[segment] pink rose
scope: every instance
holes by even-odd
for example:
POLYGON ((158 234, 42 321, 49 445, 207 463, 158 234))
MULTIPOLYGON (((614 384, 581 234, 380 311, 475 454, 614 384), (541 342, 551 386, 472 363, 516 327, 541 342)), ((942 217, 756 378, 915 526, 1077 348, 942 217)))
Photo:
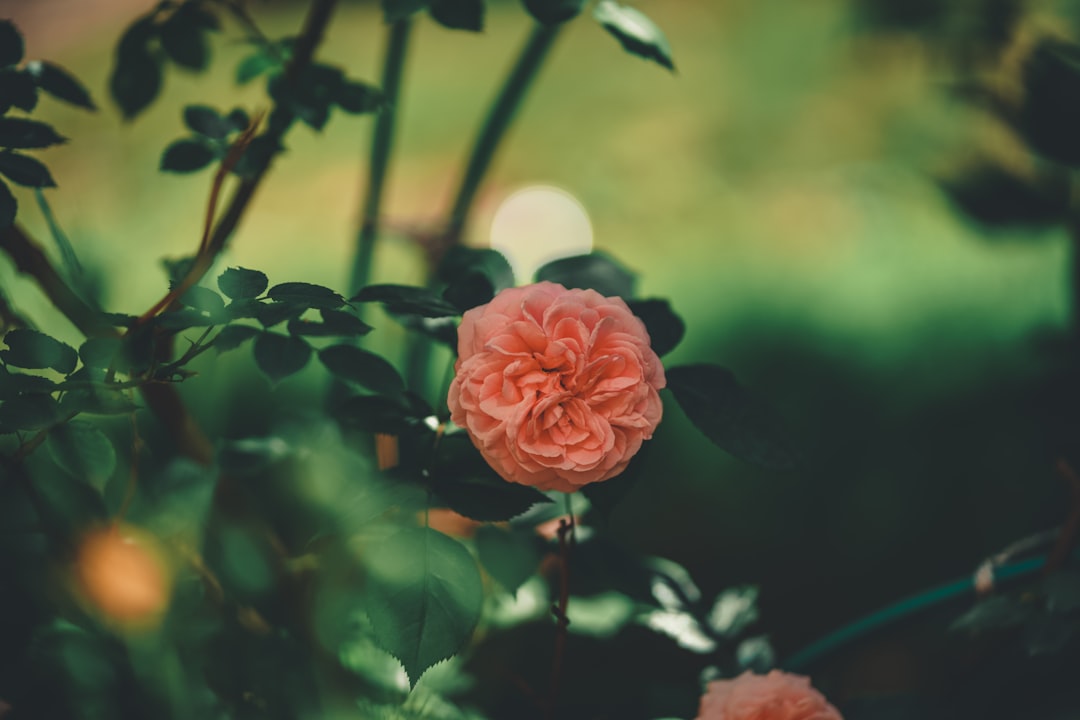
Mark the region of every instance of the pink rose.
POLYGON ((658 390, 666 385, 661 361, 652 350, 645 326, 619 297, 605 297, 593 290, 567 289, 559 284, 544 282, 500 292, 489 304, 465 312, 458 333, 458 358, 448 398, 452 421, 465 429, 488 462, 504 479, 544 490, 574 491, 587 484, 608 479, 620 473, 659 423, 663 412, 658 390))
POLYGON ((766 675, 757 675, 746 672, 732 680, 722 680, 710 682, 705 695, 701 699, 698 720, 843 720, 840 714, 821 694, 811 687, 809 678, 773 670, 766 675))

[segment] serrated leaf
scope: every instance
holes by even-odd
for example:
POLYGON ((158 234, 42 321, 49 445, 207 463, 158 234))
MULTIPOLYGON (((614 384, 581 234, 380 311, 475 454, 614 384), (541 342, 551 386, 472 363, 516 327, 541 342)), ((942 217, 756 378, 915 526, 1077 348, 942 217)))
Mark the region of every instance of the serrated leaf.
POLYGON ((0 151, 0 173, 16 184, 26 187, 42 188, 47 187, 55 187, 56 185, 47 168, 44 164, 35 158, 25 155, 9 151, 0 151))
POLYGON ((260 330, 254 327, 242 325, 231 325, 224 328, 215 338, 213 342, 214 347, 219 354, 239 347, 243 343, 261 334, 260 330))
POLYGON ((378 355, 350 345, 333 345, 319 351, 319 358, 326 368, 338 378, 382 394, 394 394, 403 391, 405 387, 404 381, 393 366, 386 360, 378 355))
POLYGON ((342 296, 330 289, 319 285, 301 282, 288 282, 273 286, 267 293, 268 297, 275 301, 311 308, 336 309, 346 302, 342 296))
POLYGON ((355 316, 348 312, 339 310, 321 309, 320 314, 326 331, 341 336, 358 336, 365 335, 372 331, 372 327, 355 316))
POLYGON ((585 4, 584 0, 522 0, 528 13, 536 20, 542 24, 549 25, 554 25, 562 23, 573 18, 579 14, 585 4))
POLYGON ((47 61, 34 61, 27 64, 27 70, 33 77, 39 88, 58 100, 93 111, 97 109, 89 93, 79 80, 61 66, 47 61))
POLYGON ((58 405, 51 395, 45 394, 29 394, 14 397, 3 401, 0 405, 0 425, 9 428, 23 430, 39 430, 54 424, 59 418, 58 405))
POLYGON ((162 63, 157 53, 151 51, 150 42, 157 34, 157 29, 150 16, 143 16, 128 27, 118 43, 115 65, 110 77, 110 94, 126 120, 130 120, 147 108, 159 94, 162 86, 162 63))
POLYGON ((450 29, 478 32, 483 29, 484 19, 484 0, 434 0, 431 5, 429 11, 432 18, 441 25, 450 29))
POLYGON ((24 56, 25 48, 23 37, 11 20, 0 20, 0 67, 12 66, 18 64, 24 56))
POLYGON ((452 304, 425 288, 390 284, 370 285, 360 290, 350 301, 355 302, 380 302, 390 313, 401 314, 413 314, 429 318, 439 318, 459 315, 461 313, 452 304))
POLYGON ((264 272, 237 267, 239 268, 228 268, 218 277, 217 282, 219 288, 223 294, 231 299, 251 299, 259 297, 268 288, 268 279, 264 272))
POLYGON ((543 549, 539 543, 539 539, 532 531, 520 532, 507 531, 492 525, 485 525, 477 529, 475 540, 479 561, 484 568, 509 594, 516 594, 517 589, 537 572, 542 556, 543 549))
POLYGON ((601 0, 594 9, 593 18, 615 37, 627 52, 653 61, 670 70, 674 70, 670 45, 666 37, 657 25, 643 13, 632 7, 621 5, 611 0, 601 0))
POLYGON ((592 289, 607 297, 612 296, 619 296, 626 300, 633 298, 636 282, 636 276, 608 255, 600 251, 589 254, 559 259, 544 265, 536 272, 536 280, 554 282, 562 285, 567 288, 592 289))
POLYGON ((488 248, 474 248, 458 245, 451 248, 443 258, 437 269, 438 278, 449 285, 461 278, 477 272, 487 276, 496 292, 515 286, 515 280, 512 268, 504 255, 496 250, 488 248))
POLYGON ((160 28, 160 36, 162 47, 172 61, 184 68, 197 71, 204 70, 209 62, 209 49, 204 30, 191 14, 183 11, 183 7, 169 18, 160 28))
POLYGON ((46 443, 51 456, 60 467, 76 478, 86 482, 101 492, 116 468, 116 452, 111 440, 92 422, 76 419, 58 426, 50 432, 46 443))
POLYGON ((296 318, 303 314, 308 309, 302 306, 290 303, 270 302, 260 303, 254 310, 256 319, 266 328, 272 327, 284 321, 296 318))
POLYGON ((8 349, 0 352, 5 363, 12 366, 30 369, 42 369, 51 368, 63 374, 71 373, 75 368, 79 356, 74 348, 39 331, 28 329, 16 329, 9 332, 3 337, 3 341, 8 345, 8 349))
POLYGON ((11 192, 6 183, 0 180, 0 230, 5 229, 14 222, 17 212, 18 205, 14 196, 11 192))
POLYGON ((38 98, 38 88, 33 78, 28 72, 12 68, 0 69, 0 113, 5 112, 11 107, 15 107, 27 112, 31 111, 35 108, 38 98))
POLYGON ((83 364, 87 367, 102 369, 108 368, 123 345, 119 338, 89 338, 81 345, 78 352, 83 364))
POLYGON ((382 6, 385 22, 390 24, 406 18, 413 14, 430 6, 432 0, 382 0, 382 6))
POLYGON ((181 173, 189 173, 203 169, 215 160, 217 155, 211 147, 201 140, 185 138, 175 141, 168 146, 161 157, 160 170, 181 173))
POLYGON ((660 299, 632 300, 628 305, 633 313, 644 322, 650 338, 650 346, 657 355, 661 357, 675 348, 685 335, 685 322, 672 310, 668 301, 660 299))
POLYGON ((666 369, 667 385, 692 423, 715 444, 736 457, 769 469, 788 470, 797 468, 801 463, 801 456, 792 446, 780 423, 770 410, 742 388, 730 371, 716 365, 700 364, 666 369))
POLYGON ((11 373, 0 366, 0 399, 10 398, 22 394, 43 393, 47 394, 53 392, 57 385, 47 378, 35 375, 20 373, 11 373))
POLYGON ((48 124, 34 120, 16 117, 0 117, 0 147, 15 149, 37 149, 44 148, 67 142, 66 138, 62 137, 48 124))
POLYGON ((255 362, 259 369, 275 384, 284 378, 301 370, 308 363, 311 353, 311 348, 306 342, 299 338, 263 331, 255 340, 253 350, 255 362))
POLYGON ((280 66, 280 62, 274 57, 262 51, 260 51, 241 60, 237 67, 235 78, 237 83, 242 85, 247 83, 259 76, 272 70, 277 70, 280 66))
POLYGON ((232 130, 232 125, 211 106, 195 104, 185 106, 183 113, 185 125, 191 130, 203 136, 217 140, 224 140, 232 130))
POLYGON ((468 642, 479 619, 483 600, 482 580, 475 561, 462 544, 430 528, 408 528, 400 531, 372 547, 368 554, 370 575, 365 606, 376 642, 400 661, 413 686, 429 667, 460 652, 468 642))

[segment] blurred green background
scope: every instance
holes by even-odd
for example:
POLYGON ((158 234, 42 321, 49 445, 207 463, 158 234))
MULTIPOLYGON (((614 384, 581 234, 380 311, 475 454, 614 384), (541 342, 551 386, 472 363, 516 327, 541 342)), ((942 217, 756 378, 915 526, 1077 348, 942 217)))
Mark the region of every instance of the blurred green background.
MULTIPOLYGON (((710 446, 670 404, 643 477, 610 519, 613 535, 632 549, 682 562, 709 595, 732 583, 760 583, 764 628, 783 654, 851 618, 917 589, 972 572, 983 558, 1022 536, 1062 521, 1065 496, 1054 472, 1056 419, 1048 415, 1060 362, 1045 338, 1061 334, 1070 322, 1070 242, 1064 227, 988 229, 972 223, 950 203, 935 178, 986 154, 1023 164, 1019 144, 1000 123, 945 92, 962 74, 947 49, 982 40, 991 3, 753 0, 638 2, 672 42, 677 74, 627 55, 587 17, 572 23, 560 38, 484 186, 467 241, 484 246, 495 209, 512 191, 534 183, 559 186, 580 200, 591 218, 596 244, 639 273, 641 295, 669 298, 690 329, 670 361, 725 364, 781 413, 812 459, 809 470, 786 474, 755 470, 710 446)), ((95 274, 108 310, 131 313, 149 307, 165 287, 160 258, 188 254, 197 245, 211 173, 175 177, 156 170, 163 147, 184 133, 180 108, 194 102, 259 109, 268 105, 261 83, 236 87, 232 72, 246 50, 234 25, 217 38, 211 71, 201 76, 170 70, 162 98, 134 123, 123 123, 105 93, 113 48, 124 26, 151 4, 137 0, 0 0, 0 16, 13 16, 27 37, 28 57, 50 58, 80 75, 101 107, 94 116, 44 100, 36 113, 73 141, 43 154, 60 186, 48 198, 83 261, 95 274)), ((421 18, 408 61, 386 213, 391 225, 376 258, 376 278, 392 282, 419 282, 420 254, 395 227, 427 226, 445 213, 472 136, 530 25, 516 2, 491 2, 483 34, 453 33, 421 18)), ((263 269, 273 281, 303 280, 345 289, 373 120, 336 114, 321 135, 299 125, 220 264, 263 269)), ((242 352, 208 363, 182 388, 211 432, 235 435, 265 431, 292 405, 318 406, 325 378, 312 369, 271 391, 242 352)), ((318 58, 376 83, 384 32, 376 4, 345 1, 318 58)), ((22 310, 65 339, 77 339, 28 284, 0 262, 0 281, 22 310)), ((302 4, 253 2, 252 10, 271 37, 296 32, 302 4)), ((1059 27, 1049 3, 1027 3, 1022 28, 1059 27)), ((391 322, 381 319, 371 344, 395 357, 403 335, 391 322)), ((22 194, 22 220, 37 237, 48 237, 30 195, 22 194)))

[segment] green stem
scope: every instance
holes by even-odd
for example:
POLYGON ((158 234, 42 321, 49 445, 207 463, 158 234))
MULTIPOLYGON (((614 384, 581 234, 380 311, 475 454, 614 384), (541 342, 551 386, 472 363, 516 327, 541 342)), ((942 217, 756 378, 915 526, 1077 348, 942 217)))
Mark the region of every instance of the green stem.
POLYGON ((451 245, 459 242, 480 185, 491 164, 499 145, 558 35, 561 25, 548 26, 536 24, 488 115, 475 142, 449 217, 447 241, 451 245))
POLYGON ((389 28, 383 68, 381 89, 386 106, 376 117, 373 135, 367 189, 349 286, 350 296, 370 282, 372 261, 377 238, 382 195, 393 144, 399 93, 412 21, 407 18, 393 23, 389 28))

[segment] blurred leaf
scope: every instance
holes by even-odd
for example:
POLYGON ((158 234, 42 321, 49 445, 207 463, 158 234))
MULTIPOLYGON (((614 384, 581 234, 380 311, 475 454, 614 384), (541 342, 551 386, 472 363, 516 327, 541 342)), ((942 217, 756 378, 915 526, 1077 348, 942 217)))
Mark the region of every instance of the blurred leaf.
POLYGON ((120 350, 122 343, 119 338, 103 337, 105 338, 89 338, 81 345, 78 351, 80 357, 85 366, 94 368, 105 369, 109 367, 113 359, 120 350))
POLYGON ((14 221, 17 213, 17 201, 5 182, 0 181, 0 230, 4 229, 11 225, 14 221))
POLYGON ((490 525, 485 525, 477 529, 475 540, 479 560, 484 568, 509 594, 515 594, 519 587, 538 571, 543 552, 539 538, 530 531, 520 532, 512 532, 490 525))
POLYGON ((355 302, 380 302, 388 312, 400 314, 413 314, 429 318, 436 318, 460 315, 459 311, 452 304, 425 288, 390 284, 370 285, 360 290, 350 301, 355 302))
POLYGON ((217 283, 219 288, 223 294, 231 299, 257 298, 265 291, 268 285, 268 278, 263 272, 244 268, 228 268, 218 276, 217 283))
POLYGON ((224 314, 225 302, 218 293, 208 288, 196 285, 190 288, 180 296, 179 301, 186 306, 205 312, 213 316, 219 316, 224 314))
POLYGON ((200 140, 184 138, 173 142, 167 147, 162 156, 160 163, 160 170, 181 173, 195 172, 204 168, 216 159, 216 152, 209 146, 200 140))
POLYGON ((608 255, 599 251, 589 254, 559 259, 542 266, 536 273, 536 281, 548 281, 558 283, 567 288, 592 289, 607 297, 612 296, 621 296, 625 301, 633 297, 636 283, 636 276, 608 255))
POLYGON ((663 32, 644 14, 632 7, 620 5, 612 0, 601 0, 594 9, 593 14, 594 19, 616 38, 627 52, 656 62, 669 70, 674 70, 670 46, 663 32))
POLYGON ((179 458, 171 461, 147 483, 147 491, 142 494, 133 512, 135 519, 142 525, 164 540, 183 543, 199 550, 211 509, 212 500, 219 473, 214 468, 206 467, 186 458, 179 458))
POLYGON ((1080 165, 1080 132, 1076 131, 1080 123, 1080 46, 1055 39, 1043 39, 1031 52, 1023 66, 1024 99, 1020 110, 1019 123, 1022 133, 1035 150, 1053 160, 1075 167, 1080 165))
POLYGON ((236 71, 236 82, 242 85, 271 70, 275 70, 280 68, 280 62, 273 55, 261 50, 244 58, 238 65, 236 71))
POLYGON ((404 381, 393 366, 386 360, 378 355, 350 345, 333 345, 319 351, 319 358, 326 368, 339 379, 362 386, 379 394, 397 394, 405 389, 404 381))
POLYGON ((412 686, 429 667, 461 651, 467 643, 479 619, 483 598, 483 588, 480 574, 473 558, 463 545, 430 528, 408 528, 400 531, 374 546, 367 554, 370 572, 366 606, 376 642, 401 661, 412 686))
POLYGON ((389 24, 405 18, 416 12, 427 8, 431 4, 432 0, 382 0, 382 6, 385 22, 389 24))
POLYGON ((546 25, 556 25, 576 17, 581 12, 586 0, 523 0, 523 4, 530 15, 537 21, 546 25))
POLYGON ((682 319, 671 308, 667 300, 656 299, 630 301, 628 304, 632 312, 643 321, 649 334, 652 348, 655 353, 661 357, 675 348, 684 337, 686 328, 682 319))
POLYGON ((939 181, 942 188, 951 201, 974 221, 993 228, 1043 227, 1066 222, 1070 207, 1070 178, 1065 172, 1045 172, 1032 177, 1024 177, 1000 166, 989 165, 965 173, 957 177, 944 178, 939 181))
POLYGON ((417 397, 407 393, 397 396, 379 395, 357 396, 349 397, 333 409, 333 415, 346 426, 365 432, 401 435, 423 426, 425 418, 433 415, 433 410, 417 397))
POLYGON ((0 67, 12 66, 18 64, 24 56, 25 48, 23 37, 11 20, 0 20, 0 67))
POLYGON ((31 149, 44 148, 67 142, 66 138, 61 136, 48 124, 31 119, 12 117, 0 117, 0 147, 16 149, 31 149))
POLYGON ((151 16, 144 16, 133 23, 123 34, 117 47, 116 62, 110 78, 110 93, 126 120, 130 120, 147 108, 156 98, 161 91, 163 67, 159 55, 151 50, 150 43, 158 34, 151 16))
POLYGON ((77 352, 70 346, 36 330, 24 329, 16 329, 8 332, 2 339, 9 347, 0 354, 6 364, 18 367, 32 369, 40 369, 51 368, 63 374, 71 373, 75 368, 78 358, 77 352))
POLYGON ((502 253, 490 248, 474 248, 457 245, 448 250, 438 267, 437 275, 440 280, 450 285, 460 278, 479 272, 489 279, 495 292, 514 286, 515 280, 510 264, 502 253))
POLYGON ((777 659, 776 653, 767 636, 757 636, 743 640, 737 647, 735 654, 739 668, 743 670, 750 670, 757 674, 765 674, 776 667, 777 659))
POLYGON ((58 465, 76 478, 86 482, 101 492, 116 468, 116 452, 111 440, 92 422, 76 419, 60 425, 50 432, 46 443, 51 456, 58 465))
POLYGON ((218 323, 218 319, 207 316, 200 310, 188 307, 164 312, 152 320, 152 326, 172 331, 177 331, 195 327, 207 327, 218 323))
POLYGON ((271 302, 269 303, 258 303, 254 308, 256 319, 266 328, 272 327, 284 321, 296 318, 303 314, 308 308, 291 303, 271 302))
POLYGON ((1080 572, 1072 570, 1059 570, 1043 579, 1043 592, 1046 598, 1046 607, 1048 612, 1063 614, 1072 612, 1080 608, 1080 572))
POLYGON ((243 474, 259 473, 290 456, 292 450, 286 440, 278 436, 233 439, 225 442, 219 454, 219 461, 223 470, 230 473, 243 474))
POLYGON ((275 285, 267 292, 267 296, 273 300, 302 306, 307 308, 334 309, 344 304, 344 298, 332 290, 323 286, 301 282, 289 282, 275 285))
POLYGON ((238 107, 230 111, 226 118, 227 122, 234 131, 244 131, 250 124, 250 118, 246 111, 238 107))
POLYGON ((755 399, 740 386, 731 372, 719 366, 706 364, 672 367, 666 370, 668 386, 690 421, 716 445, 738 458, 769 469, 780 470, 792 470, 802 465, 800 455, 794 448, 778 420, 768 408, 755 399))
POLYGON ((32 394, 30 395, 20 395, 6 400, 0 403, 0 425, 8 428, 24 430, 39 430, 54 424, 59 418, 58 405, 51 395, 43 394, 32 394))
POLYGON ((0 113, 5 112, 12 106, 28 112, 32 111, 38 102, 38 88, 31 75, 27 72, 10 68, 6 69, 0 69, 0 113))
POLYGON ((56 185, 46 166, 35 158, 9 151, 0 151, 0 173, 16 184, 26 187, 55 187, 56 185))
POLYGON ((552 503, 551 499, 534 488, 504 480, 489 466, 464 432, 443 437, 437 448, 431 469, 432 483, 438 500, 455 511, 474 520, 489 522, 509 520, 524 513, 537 504, 552 503))
POLYGON ((67 415, 78 413, 84 413, 92 415, 112 415, 127 414, 139 409, 139 406, 132 402, 126 393, 120 390, 110 388, 102 383, 100 387, 82 388, 69 390, 65 392, 60 403, 60 410, 62 414, 67 415))
POLYGON ((89 93, 82 83, 64 68, 48 61, 34 61, 27 64, 27 70, 35 80, 39 88, 55 98, 75 106, 84 108, 93 111, 97 109, 89 93))
POLYGON ((484 19, 484 0, 434 0, 431 4, 429 10, 431 17, 446 28, 478 32, 483 29, 484 19))
POLYGON ((739 586, 726 589, 718 595, 708 615, 708 620, 709 625, 715 633, 729 637, 734 637, 740 634, 749 626, 756 622, 759 616, 757 606, 758 588, 754 586, 739 586))
POLYGON ((383 103, 383 97, 380 91, 374 87, 361 82, 353 81, 346 81, 337 88, 332 100, 344 111, 351 114, 374 112, 380 109, 383 103))
POLYGON ((328 119, 331 105, 339 94, 345 81, 342 69, 322 64, 312 64, 292 85, 286 84, 283 72, 271 77, 268 84, 268 92, 278 106, 285 109, 316 130, 322 130, 328 119))
POLYGON ((452 304, 462 313, 479 306, 489 303, 494 296, 494 289, 490 280, 486 275, 478 272, 473 272, 459 278, 456 282, 445 289, 443 293, 443 298, 452 304))
POLYGON ((160 26, 160 36, 162 47, 172 61, 185 68, 197 71, 204 70, 209 62, 209 48, 203 27, 196 17, 186 10, 190 5, 183 5, 160 26))
POLYGON ((10 398, 20 394, 41 393, 47 394, 53 392, 56 386, 50 379, 36 375, 21 373, 10 373, 0 365, 0 399, 10 398))
POLYGON ((224 140, 233 129, 230 123, 211 106, 195 104, 185 106, 183 113, 184 122, 189 129, 201 135, 217 140, 224 140))
POLYGON ((242 325, 230 325, 221 330, 221 332, 214 338, 213 345, 219 354, 239 347, 243 343, 261 334, 260 330, 254 327, 242 325))
POLYGON ((299 371, 308 363, 312 348, 303 340, 295 337, 264 331, 255 340, 253 351, 256 364, 274 385, 282 379, 299 371))
POLYGON ((1061 616, 1052 614, 1045 614, 1030 618, 1023 629, 1023 639, 1030 657, 1053 654, 1062 651, 1072 639, 1076 632, 1076 626, 1074 622, 1061 616))
POLYGON ((959 617, 948 628, 953 631, 966 631, 976 635, 991 630, 1016 627, 1024 624, 1034 616, 1034 608, 1031 603, 1009 595, 996 595, 980 601, 970 610, 959 617))

